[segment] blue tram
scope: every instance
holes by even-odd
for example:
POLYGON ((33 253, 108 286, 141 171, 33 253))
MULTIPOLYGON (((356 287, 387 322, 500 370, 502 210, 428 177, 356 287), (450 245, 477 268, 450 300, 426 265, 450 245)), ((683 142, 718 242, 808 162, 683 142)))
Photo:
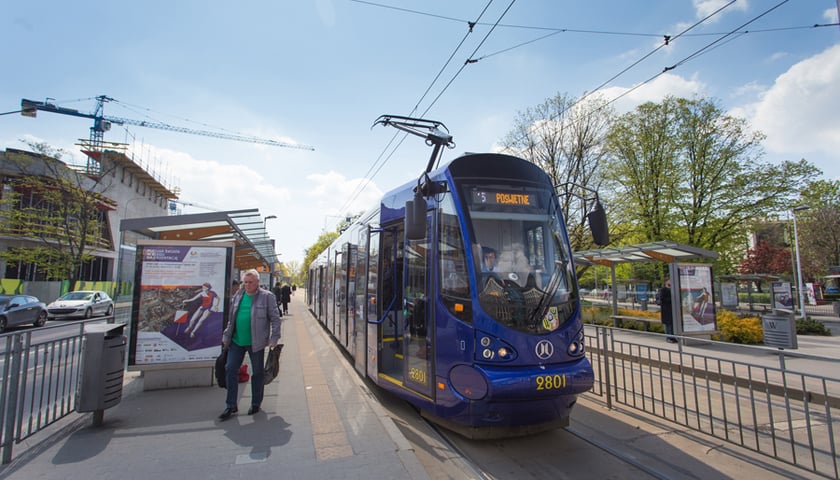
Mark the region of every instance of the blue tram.
MULTIPOLYGON (((386 193, 378 206, 362 215, 308 267, 307 303, 311 311, 347 353, 358 373, 413 404, 430 420, 473 439, 520 435, 568 425, 570 413, 578 395, 593 387, 593 370, 585 355, 579 296, 571 252, 554 187, 545 173, 534 164, 512 156, 497 154, 467 154, 438 169, 428 169, 419 182, 405 185, 386 193)), ((603 214, 589 217, 591 229, 607 234, 603 214), (596 230, 593 217, 604 222, 596 230)))

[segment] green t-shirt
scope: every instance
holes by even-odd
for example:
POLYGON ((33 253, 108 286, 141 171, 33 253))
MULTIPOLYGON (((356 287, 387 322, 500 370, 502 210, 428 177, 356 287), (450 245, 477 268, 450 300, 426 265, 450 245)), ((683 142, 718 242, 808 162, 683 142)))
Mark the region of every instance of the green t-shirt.
POLYGON ((241 346, 250 346, 252 343, 251 318, 252 296, 246 293, 244 293, 240 301, 235 320, 236 322, 232 341, 241 346))

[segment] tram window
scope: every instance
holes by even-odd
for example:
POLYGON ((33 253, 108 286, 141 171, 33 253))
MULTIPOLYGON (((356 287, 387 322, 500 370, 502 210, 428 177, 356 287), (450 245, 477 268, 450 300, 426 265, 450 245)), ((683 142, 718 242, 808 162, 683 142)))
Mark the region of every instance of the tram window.
POLYGON ((451 196, 447 196, 440 204, 440 229, 438 251, 439 249, 439 282, 442 301, 452 315, 466 322, 471 322, 471 310, 469 276, 467 271, 465 247, 454 205, 451 196))

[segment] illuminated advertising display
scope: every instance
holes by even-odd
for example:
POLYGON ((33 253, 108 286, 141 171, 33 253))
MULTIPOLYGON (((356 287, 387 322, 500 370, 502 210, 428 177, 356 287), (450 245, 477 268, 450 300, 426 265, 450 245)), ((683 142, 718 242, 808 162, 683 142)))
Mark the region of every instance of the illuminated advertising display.
POLYGON ((716 312, 713 292, 712 271, 711 266, 702 264, 678 264, 680 290, 679 295, 682 313, 683 332, 712 332, 716 330, 716 312))
POLYGON ((226 317, 229 279, 232 263, 233 243, 222 243, 167 241, 139 241, 137 247, 134 292, 132 314, 129 365, 148 365, 212 361, 219 355, 224 321, 226 317))

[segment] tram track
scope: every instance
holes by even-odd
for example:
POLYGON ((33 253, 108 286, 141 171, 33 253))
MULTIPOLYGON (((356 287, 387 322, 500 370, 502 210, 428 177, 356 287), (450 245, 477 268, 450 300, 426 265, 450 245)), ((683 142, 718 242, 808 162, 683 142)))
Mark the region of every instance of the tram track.
POLYGON ((531 436, 492 440, 470 440, 427 421, 427 425, 436 432, 447 447, 458 454, 469 469, 464 472, 470 479, 493 480, 507 478, 542 480, 579 477, 586 478, 622 478, 666 480, 674 478, 645 465, 629 454, 574 429, 559 429, 537 435, 538 441, 531 436), (557 454, 558 449, 573 451, 576 458, 592 458, 598 461, 571 463, 557 454), (614 461, 605 461, 604 454, 609 455, 614 461))
POLYGON ((391 412, 399 415, 397 421, 431 478, 459 480, 465 479, 490 480, 514 478, 535 480, 567 478, 656 479, 715 479, 756 477, 764 480, 788 478, 799 479, 823 478, 813 474, 773 462, 747 451, 724 444, 715 439, 682 430, 676 426, 650 418, 624 414, 618 411, 605 409, 598 401, 580 400, 569 427, 528 436, 491 440, 471 440, 437 425, 420 416, 416 409, 404 403, 391 412))

